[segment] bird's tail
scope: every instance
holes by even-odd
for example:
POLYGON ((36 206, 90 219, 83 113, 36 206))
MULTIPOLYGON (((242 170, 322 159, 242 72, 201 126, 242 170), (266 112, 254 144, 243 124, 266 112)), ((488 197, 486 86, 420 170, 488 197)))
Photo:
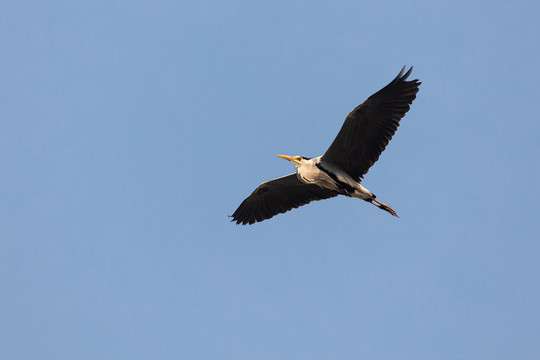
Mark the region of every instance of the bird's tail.
POLYGON ((372 199, 371 202, 373 204, 381 209, 386 211, 390 213, 392 215, 399 218, 399 217, 395 211, 389 206, 375 199, 372 199))

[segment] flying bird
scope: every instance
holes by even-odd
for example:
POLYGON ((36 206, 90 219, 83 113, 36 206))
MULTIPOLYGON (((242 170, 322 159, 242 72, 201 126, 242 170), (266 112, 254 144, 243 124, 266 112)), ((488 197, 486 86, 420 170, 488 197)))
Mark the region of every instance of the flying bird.
POLYGON ((386 86, 371 96, 348 114, 340 131, 323 156, 315 157, 277 155, 292 162, 296 168, 296 173, 264 182, 244 200, 232 215, 232 221, 242 225, 251 224, 272 218, 273 216, 307 204, 312 201, 330 198, 340 195, 362 199, 397 217, 397 213, 389 206, 377 200, 374 194, 360 184, 363 177, 378 159, 397 129, 400 119, 403 118, 415 98, 421 83, 418 79, 406 81, 412 71, 412 67, 404 74, 405 68, 386 86))

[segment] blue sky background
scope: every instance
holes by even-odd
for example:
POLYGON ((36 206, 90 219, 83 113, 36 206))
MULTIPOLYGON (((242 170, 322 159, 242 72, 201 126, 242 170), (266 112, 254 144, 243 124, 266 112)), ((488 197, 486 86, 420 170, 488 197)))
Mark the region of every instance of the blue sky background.
POLYGON ((0 314, 0 359, 537 359, 540 349, 540 226, 538 221, 540 196, 538 92, 540 55, 540 3, 533 1, 130 1, 6 1, 0 7, 0 314), (293 167, 275 154, 317 156, 325 152, 349 111, 394 78, 403 65, 414 65, 413 76, 423 82, 417 98, 396 135, 363 184, 400 213, 399 220, 358 199, 341 198, 318 202, 253 226, 236 226, 227 217, 260 182, 293 172, 293 167))

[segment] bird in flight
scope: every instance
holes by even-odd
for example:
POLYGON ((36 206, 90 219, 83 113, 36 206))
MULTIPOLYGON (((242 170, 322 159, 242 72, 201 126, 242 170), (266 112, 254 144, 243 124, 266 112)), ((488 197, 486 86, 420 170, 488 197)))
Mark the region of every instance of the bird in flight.
POLYGON ((312 201, 330 198, 340 195, 362 199, 397 217, 397 213, 389 206, 377 200, 375 195, 360 184, 365 174, 378 159, 397 129, 400 119, 403 118, 415 98, 421 83, 418 79, 406 81, 412 71, 412 67, 404 74, 405 68, 386 86, 371 96, 348 114, 340 131, 323 156, 315 157, 277 155, 292 162, 296 168, 296 173, 264 182, 245 199, 232 215, 232 221, 242 225, 251 224, 272 218, 273 216, 307 204, 312 201))

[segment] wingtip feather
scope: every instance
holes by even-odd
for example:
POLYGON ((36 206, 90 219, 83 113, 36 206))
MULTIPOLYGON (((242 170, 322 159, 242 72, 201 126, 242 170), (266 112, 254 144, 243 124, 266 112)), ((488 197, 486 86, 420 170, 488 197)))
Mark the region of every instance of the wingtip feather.
POLYGON ((411 73, 413 69, 413 66, 410 67, 410 68, 405 74, 402 78, 402 80, 406 80, 411 73))

